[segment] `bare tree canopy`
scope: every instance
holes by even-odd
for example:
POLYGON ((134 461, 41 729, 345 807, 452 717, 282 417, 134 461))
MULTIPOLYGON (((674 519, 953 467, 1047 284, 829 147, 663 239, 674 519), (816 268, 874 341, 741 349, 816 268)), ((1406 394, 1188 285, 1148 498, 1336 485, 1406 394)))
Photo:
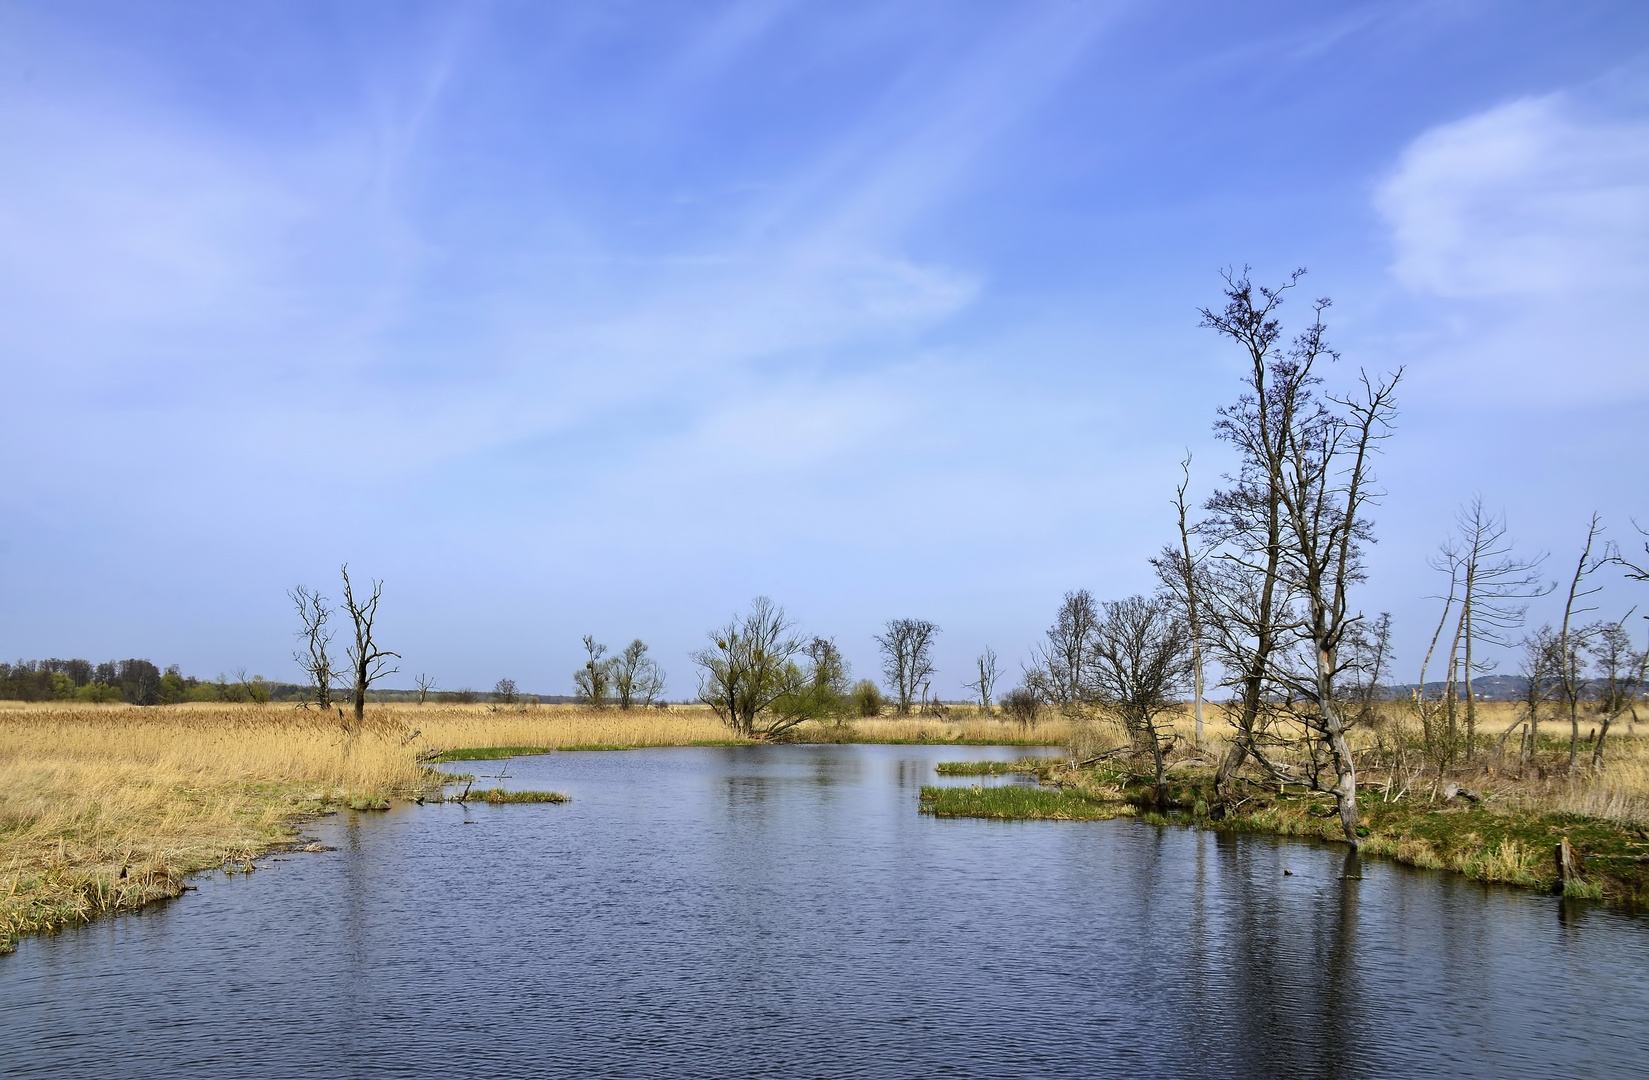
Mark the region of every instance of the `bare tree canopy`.
POLYGON ((929 620, 907 619, 889 620, 885 632, 875 638, 883 653, 883 671, 895 694, 897 714, 909 715, 918 693, 927 685, 935 671, 932 659, 932 642, 941 629, 929 620))
POLYGON ((994 687, 999 677, 997 656, 992 648, 987 647, 975 660, 976 678, 964 684, 965 688, 973 691, 981 709, 987 714, 993 713, 994 687))
POLYGON ((1399 371, 1380 380, 1360 371, 1355 385, 1342 396, 1316 394, 1325 370, 1340 358, 1326 341, 1327 298, 1314 301, 1312 322, 1283 349, 1277 348, 1282 332, 1276 311, 1303 271, 1278 288, 1253 287, 1244 274, 1226 273, 1226 307, 1219 313, 1203 308, 1203 325, 1241 346, 1251 363, 1237 404, 1222 409, 1215 431, 1240 451, 1243 460, 1231 487, 1211 498, 1209 531, 1220 540, 1234 602, 1223 604, 1220 623, 1237 632, 1222 639, 1238 661, 1234 671, 1242 699, 1231 759, 1255 752, 1256 722, 1271 680, 1309 708, 1293 712, 1325 746, 1336 776, 1334 790, 1346 839, 1355 845, 1359 836, 1355 763, 1346 740, 1338 681, 1348 664, 1341 651, 1361 616, 1350 604, 1350 590, 1363 579, 1362 551, 1373 535, 1365 510, 1378 493, 1373 486, 1372 457, 1390 430, 1399 371), (1289 662, 1296 647, 1305 653, 1304 663, 1289 662))
POLYGON ((632 641, 622 652, 608 660, 609 680, 620 709, 628 710, 639 704, 644 707, 651 706, 664 689, 664 672, 648 654, 646 644, 638 638, 632 641))
POLYGON ((1190 521, 1186 498, 1190 483, 1191 456, 1188 451, 1182 462, 1182 479, 1176 490, 1175 504, 1180 543, 1178 549, 1168 545, 1151 562, 1162 584, 1178 601, 1184 610, 1191 637, 1193 680, 1193 710, 1195 741, 1200 747, 1204 740, 1204 668, 1202 644, 1203 637, 1199 598, 1206 587, 1204 563, 1208 555, 1208 548, 1195 524, 1190 521))
POLYGON ((363 719, 366 696, 371 684, 387 675, 398 671, 398 667, 390 665, 389 660, 401 658, 398 653, 380 648, 374 641, 375 621, 383 587, 383 581, 372 580, 370 597, 359 602, 354 595, 348 569, 345 563, 341 568, 344 591, 344 610, 351 617, 354 633, 354 642, 347 651, 354 677, 353 702, 354 721, 358 726, 363 719))
POLYGON ((606 707, 611 684, 611 663, 604 658, 608 648, 603 644, 598 644, 590 634, 582 637, 582 644, 587 654, 586 664, 575 675, 575 701, 597 708, 606 707))
POLYGON ((1153 761, 1157 805, 1166 805, 1165 754, 1175 736, 1158 725, 1157 718, 1175 707, 1192 677, 1191 633, 1175 598, 1160 593, 1151 597, 1137 595, 1106 603, 1089 636, 1084 676, 1085 692, 1120 721, 1136 744, 1149 751, 1153 761))
POLYGON ((775 714, 770 707, 782 697, 800 692, 805 678, 793 660, 803 647, 783 609, 766 597, 756 597, 744 616, 734 616, 725 626, 710 633, 711 645, 692 653, 692 660, 700 669, 699 700, 711 706, 719 718, 742 737, 771 738, 801 723, 805 717, 775 714))
POLYGON ((1593 772, 1601 771, 1603 764, 1605 743, 1613 723, 1623 714, 1632 710, 1649 674, 1649 646, 1642 651, 1636 651, 1626 624, 1633 612, 1629 611, 1620 621, 1600 623, 1593 627, 1588 648, 1594 664, 1595 695, 1599 721, 1591 765, 1593 772))
POLYGON ((1556 585, 1541 583, 1540 570, 1545 554, 1529 559, 1514 558, 1505 519, 1486 510, 1480 497, 1475 497, 1455 515, 1458 535, 1445 541, 1431 565, 1450 577, 1442 614, 1421 667, 1419 688, 1414 704, 1420 713, 1429 756, 1440 771, 1446 769, 1461 746, 1469 762, 1475 752, 1477 709, 1472 677, 1492 670, 1493 664, 1482 659, 1477 645, 1511 646, 1511 632, 1521 627, 1527 607, 1516 601, 1545 595, 1556 585), (1445 683, 1434 701, 1427 696, 1426 673, 1453 610, 1459 610, 1447 659, 1445 683), (1462 737, 1457 718, 1463 693, 1465 729, 1462 737))
POLYGON ((1049 701, 1067 708, 1085 701, 1085 675, 1091 660, 1090 652, 1093 636, 1099 620, 1098 607, 1088 590, 1081 589, 1066 593, 1058 610, 1055 622, 1046 632, 1046 642, 1041 645, 1037 660, 1042 674, 1041 688, 1049 701))
POLYGON ((301 627, 297 634, 303 646, 292 655, 308 680, 310 695, 320 709, 331 709, 332 686, 339 676, 328 650, 334 635, 327 625, 331 614, 326 598, 300 584, 288 593, 300 617, 301 627))
POLYGON ((1571 722, 1571 739, 1568 769, 1571 776, 1577 773, 1580 741, 1580 705, 1585 694, 1584 653, 1591 635, 1591 627, 1579 623, 1579 616, 1596 610, 1584 603, 1602 588, 1588 584, 1589 577, 1611 560, 1612 554, 1606 547, 1602 555, 1595 554, 1603 527, 1600 515, 1593 513, 1587 536, 1568 589, 1562 621, 1556 636, 1557 685, 1571 722))

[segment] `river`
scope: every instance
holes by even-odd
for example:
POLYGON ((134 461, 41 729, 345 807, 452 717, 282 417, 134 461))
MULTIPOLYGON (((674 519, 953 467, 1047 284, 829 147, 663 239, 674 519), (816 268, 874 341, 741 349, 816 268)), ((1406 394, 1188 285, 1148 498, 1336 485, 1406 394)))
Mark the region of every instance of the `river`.
POLYGON ((0 964, 0 1075, 9 1077, 268 1076, 916 1077, 1649 1076, 1649 920, 1587 903, 1567 902, 1370 859, 1347 881, 1343 848, 1120 821, 1083 823, 938 820, 917 813, 917 793, 940 760, 1016 757, 1009 749, 845 745, 561 753, 451 768, 507 776, 506 787, 569 792, 568 805, 430 805, 332 817, 310 829, 333 850, 271 857, 249 877, 203 876, 197 892, 159 908, 24 943, 0 964))

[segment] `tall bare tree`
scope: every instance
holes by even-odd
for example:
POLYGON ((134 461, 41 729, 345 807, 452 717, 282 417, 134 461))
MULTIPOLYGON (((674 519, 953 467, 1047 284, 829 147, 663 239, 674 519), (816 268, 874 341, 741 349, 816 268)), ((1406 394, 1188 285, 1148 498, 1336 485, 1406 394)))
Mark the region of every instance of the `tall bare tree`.
POLYGON ((325 597, 300 585, 288 593, 300 617, 301 628, 297 635, 303 644, 301 648, 293 653, 293 658, 307 677, 311 696, 320 709, 330 709, 332 688, 339 674, 328 651, 334 635, 328 626, 331 612, 325 597))
POLYGON ((883 673, 893 687, 896 697, 896 713, 908 716, 919 691, 928 683, 935 672, 932 656, 932 644, 940 629, 932 621, 906 618, 888 621, 884 633, 875 637, 883 653, 883 673))
POLYGON ((1545 625, 1523 639, 1519 672, 1524 681, 1524 731, 1520 744, 1519 762, 1520 768, 1526 768, 1537 751, 1541 707, 1552 695, 1561 664, 1558 651, 1556 634, 1549 625, 1545 625))
POLYGON ((973 690, 983 712, 990 715, 993 711, 994 687, 999 677, 997 656, 991 648, 987 647, 975 660, 976 679, 964 684, 965 689, 973 690))
POLYGON ((341 568, 344 592, 344 610, 352 620, 355 642, 346 650, 353 674, 353 714, 356 725, 362 723, 367 692, 372 684, 385 676, 397 672, 399 667, 389 664, 390 659, 400 659, 400 654, 380 648, 374 641, 375 621, 383 587, 383 581, 371 579, 371 592, 367 599, 359 602, 354 595, 348 569, 345 563, 341 568))
POLYGON ((1103 604, 1103 614, 1094 627, 1085 678, 1091 697, 1117 716, 1136 744, 1149 751, 1153 764, 1155 805, 1166 806, 1165 755, 1174 738, 1170 728, 1165 730, 1157 718, 1179 705, 1180 695, 1192 676, 1191 636, 1187 622, 1181 617, 1181 605, 1171 596, 1160 594, 1149 598, 1138 595, 1103 604))
POLYGON ((624 650, 608 661, 612 688, 621 709, 628 710, 638 704, 649 708, 664 688, 664 673, 657 663, 647 653, 647 645, 638 638, 632 641, 624 650))
POLYGON ((1365 509, 1378 493, 1373 487, 1372 456, 1388 433, 1395 411, 1394 394, 1401 370, 1379 380, 1360 372, 1358 390, 1346 396, 1326 398, 1343 412, 1312 402, 1309 387, 1318 380, 1316 365, 1339 357, 1326 343, 1323 314, 1330 302, 1322 298, 1315 303, 1315 320, 1298 338, 1277 373, 1290 407, 1286 425, 1282 501, 1289 527, 1284 559, 1308 615, 1304 635, 1312 652, 1311 679, 1294 683, 1315 709, 1310 724, 1326 744, 1337 777, 1334 792, 1347 842, 1357 845, 1359 824, 1355 763, 1347 741, 1338 683, 1347 666, 1341 648, 1362 616, 1350 604, 1350 589, 1364 578, 1362 549, 1373 537, 1365 509))
POLYGON ((1601 586, 1588 586, 1588 578, 1614 556, 1607 548, 1602 556, 1593 555, 1603 528, 1600 515, 1593 513, 1587 537, 1568 589, 1562 622, 1555 643, 1558 666, 1558 688, 1571 723, 1571 739, 1568 770, 1570 776, 1577 774, 1580 742, 1580 704, 1585 692, 1584 656, 1591 629, 1579 623, 1579 616, 1595 609, 1584 605, 1586 600, 1600 591, 1601 586))
POLYGON ((803 647, 783 609, 766 597, 756 597, 746 615, 733 617, 726 625, 710 634, 712 644, 692 654, 692 661, 700 667, 699 699, 712 708, 720 719, 742 737, 771 738, 803 722, 805 715, 774 715, 769 709, 779 698, 800 693, 804 688, 804 675, 792 660, 803 647))
POLYGON ((1426 757, 1439 776, 1452 767, 1459 748, 1455 694, 1456 658, 1458 651, 1458 634, 1464 620, 1456 620, 1456 636, 1450 646, 1448 672, 1441 693, 1433 700, 1428 689, 1427 676, 1438 645, 1459 602, 1461 559, 1457 540, 1451 536, 1443 542, 1437 554, 1428 561, 1431 568, 1449 574, 1449 584, 1446 592, 1433 598, 1443 600, 1443 609, 1419 668, 1419 681, 1411 702, 1421 722, 1426 757))
POLYGON ((1204 741, 1204 681, 1203 636, 1200 596, 1204 589, 1202 579, 1207 577, 1202 567, 1209 551, 1195 525, 1190 522, 1186 498, 1190 482, 1191 456, 1188 452, 1182 463, 1182 479, 1176 490, 1175 504, 1180 543, 1178 548, 1167 546, 1151 562, 1161 582, 1178 600, 1184 610, 1191 639, 1193 683, 1192 687, 1195 742, 1200 747, 1204 741))
POLYGON ((1348 842, 1357 843, 1356 767, 1347 742, 1337 683, 1350 661, 1340 653, 1361 616, 1349 605, 1350 588, 1363 578, 1362 549, 1371 537, 1365 508, 1373 498, 1371 457, 1389 430, 1398 373, 1379 380, 1360 372, 1357 386, 1345 396, 1316 396, 1323 370, 1339 358, 1326 341, 1326 298, 1314 301, 1312 322, 1284 348, 1277 346, 1282 332, 1276 309, 1304 271, 1276 289, 1252 287, 1245 274, 1226 273, 1226 308, 1219 314, 1203 308, 1203 325, 1241 345, 1251 366, 1237 404, 1222 410, 1215 431, 1239 450, 1242 462, 1231 486, 1208 501, 1213 515, 1204 528, 1220 542, 1226 572, 1219 576, 1236 601, 1220 604, 1221 642, 1236 664, 1228 666, 1239 688, 1238 731, 1219 775, 1228 780, 1231 764, 1254 752, 1269 682, 1277 682, 1309 707, 1294 712, 1325 748, 1336 777, 1333 789, 1348 842), (1283 663, 1295 644, 1306 653, 1302 664, 1283 663))
POLYGON ((1282 329, 1277 310, 1305 272, 1297 269, 1280 287, 1253 286, 1245 270, 1224 273, 1226 304, 1222 310, 1200 309, 1201 325, 1234 342, 1246 355, 1243 388, 1235 404, 1220 408, 1214 433, 1238 452, 1238 468, 1204 505, 1209 514, 1198 530, 1214 547, 1213 587, 1205 591, 1207 630, 1235 697, 1228 715, 1235 731, 1216 773, 1216 787, 1223 798, 1230 799, 1230 786, 1247 758, 1258 753, 1277 697, 1274 671, 1277 652, 1287 646, 1288 629, 1293 620, 1291 590, 1283 574, 1283 466, 1290 409, 1285 389, 1273 386, 1273 372, 1280 360, 1282 329))
POLYGON ((1451 653, 1451 676, 1457 669, 1465 700, 1465 757, 1470 762, 1475 749, 1477 712, 1473 676, 1493 669, 1474 649, 1479 644, 1509 647, 1511 633, 1522 626, 1527 606, 1516 601, 1543 596, 1556 586, 1542 583, 1540 570, 1545 554, 1529 559, 1515 558, 1504 517, 1487 512, 1479 495, 1457 513, 1456 522, 1461 535, 1459 545, 1445 545, 1443 556, 1451 561, 1450 576, 1459 593, 1460 613, 1455 636, 1459 651, 1458 670, 1451 653))

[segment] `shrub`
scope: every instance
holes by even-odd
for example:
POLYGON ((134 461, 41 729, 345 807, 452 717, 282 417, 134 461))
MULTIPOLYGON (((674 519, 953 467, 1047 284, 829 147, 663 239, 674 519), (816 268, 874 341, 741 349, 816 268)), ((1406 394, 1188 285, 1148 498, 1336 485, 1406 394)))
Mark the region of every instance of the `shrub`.
POLYGON ((874 717, 879 715, 885 706, 885 697, 875 682, 869 679, 864 679, 855 684, 852 690, 852 705, 860 717, 874 717))
POLYGON ((1021 686, 1004 695, 999 704, 1008 718, 1026 727, 1034 727, 1041 715, 1043 704, 1042 697, 1029 687, 1021 686))

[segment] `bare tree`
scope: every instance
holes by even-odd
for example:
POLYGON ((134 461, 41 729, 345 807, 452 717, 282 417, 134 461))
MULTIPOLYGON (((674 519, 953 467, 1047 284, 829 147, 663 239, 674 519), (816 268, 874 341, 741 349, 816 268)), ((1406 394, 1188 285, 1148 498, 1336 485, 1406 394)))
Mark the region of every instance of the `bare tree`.
POLYGON ((930 621, 917 619, 897 619, 887 622, 885 634, 875 636, 884 656, 884 675, 892 685, 896 696, 896 712, 900 715, 908 715, 919 692, 935 672, 932 660, 932 643, 940 628, 930 621))
POLYGON ((239 700, 257 704, 267 704, 271 698, 270 688, 262 675, 249 675, 246 667, 237 668, 236 679, 236 689, 239 700))
POLYGON ((1591 766, 1594 773, 1602 770, 1605 741, 1613 722, 1632 708, 1649 672, 1649 649, 1635 651, 1625 624, 1632 614, 1630 610, 1620 621, 1595 626, 1589 645, 1598 678, 1597 697, 1600 721, 1594 746, 1591 766))
POLYGON ((375 620, 383 586, 381 580, 371 580, 371 595, 364 601, 356 601, 346 563, 341 568, 344 591, 344 611, 351 617, 354 633, 354 642, 347 650, 354 678, 353 695, 353 714, 356 725, 362 723, 367 692, 372 684, 383 677, 398 671, 398 666, 389 665, 390 658, 400 659, 400 654, 379 648, 374 641, 375 620))
POLYGON ((1612 549, 1609 554, 1609 560, 1621 566, 1628 578, 1642 582, 1649 582, 1649 530, 1637 523, 1634 518, 1633 524, 1638 533, 1645 537, 1643 545, 1644 553, 1644 560, 1641 564, 1625 558, 1624 553, 1618 548, 1612 549))
POLYGON ((513 679, 502 678, 496 682, 492 692, 492 710, 496 712, 499 706, 514 706, 519 700, 517 685, 513 679))
POLYGON ((1463 620, 1456 621, 1456 637, 1450 645, 1448 675, 1442 691, 1436 700, 1429 697, 1426 677, 1437 647, 1459 600, 1462 559, 1456 538, 1450 536, 1440 546, 1439 552, 1427 561, 1432 568, 1450 575, 1447 593, 1433 598, 1444 600, 1443 610, 1420 666, 1418 686, 1411 702, 1421 721, 1426 756, 1439 777, 1451 767, 1459 748, 1455 694, 1456 660, 1459 644, 1458 633, 1463 627, 1463 620))
POLYGON ((1188 452, 1182 463, 1182 479, 1176 490, 1175 504, 1180 543, 1179 548, 1167 547, 1151 561, 1163 585, 1177 598, 1185 612, 1191 639, 1193 682, 1193 706, 1195 741, 1200 747, 1204 740, 1204 665, 1202 647, 1202 630, 1199 598, 1204 586, 1198 579, 1206 577, 1201 569, 1209 551, 1199 535, 1195 547, 1192 539, 1199 531, 1189 520, 1186 496, 1190 482, 1191 456, 1188 452))
POLYGON ((647 646, 639 639, 635 639, 619 654, 608 661, 612 688, 621 709, 628 710, 638 703, 645 707, 649 707, 664 688, 664 673, 657 663, 647 655, 647 646))
POLYGON ((804 716, 771 714, 770 705, 783 696, 797 694, 802 688, 803 674, 791 660, 803 647, 784 611, 766 597, 756 597, 747 615, 733 617, 724 627, 709 634, 712 644, 692 654, 692 660, 700 669, 699 698, 740 736, 765 739, 778 735, 804 721, 804 716))
POLYGON ((606 706, 611 683, 611 661, 603 659, 607 649, 605 645, 596 643, 592 635, 584 635, 582 642, 587 654, 586 664, 575 674, 575 701, 600 709, 606 706))
POLYGON ((1254 289, 1244 275, 1226 274, 1226 308, 1218 314, 1203 308, 1203 324, 1243 346, 1252 366, 1237 405, 1222 410, 1216 433, 1239 449, 1243 459, 1232 487, 1215 495, 1207 505, 1214 515, 1204 528, 1218 540, 1235 603, 1222 603, 1217 620, 1240 692, 1237 735, 1219 775, 1223 782, 1231 776, 1231 764, 1256 751, 1257 726, 1271 680, 1309 708, 1292 712, 1324 747, 1337 778, 1333 787, 1347 841, 1357 844, 1356 777, 1335 682, 1347 667, 1340 651, 1360 617, 1349 605, 1349 589, 1363 578, 1361 551, 1372 535, 1363 511, 1374 496, 1370 458, 1389 430, 1398 373, 1378 381, 1362 372, 1352 395, 1319 398, 1313 389, 1338 355, 1326 342, 1326 298, 1313 303, 1313 321, 1284 350, 1277 347, 1282 331, 1275 309, 1304 271, 1297 271, 1283 287, 1254 289), (1284 653, 1296 645, 1307 654, 1303 663, 1292 663, 1284 653))
POLYGON ((814 688, 839 696, 848 695, 851 677, 850 668, 833 639, 815 635, 803 648, 809 662, 809 682, 814 688))
POLYGON ((1092 639, 1099 621, 1099 608, 1086 588, 1065 593, 1057 613, 1055 622, 1046 632, 1047 641, 1041 646, 1038 661, 1045 678, 1046 694, 1049 700, 1069 710, 1083 702, 1086 695, 1085 672, 1091 660, 1092 639))
POLYGON ((1563 618, 1555 643, 1558 665, 1558 686, 1571 723, 1571 740, 1568 770, 1570 776, 1577 774, 1580 740, 1579 708, 1585 691, 1584 664, 1583 654, 1590 636, 1590 628, 1577 623, 1578 616, 1595 609, 1581 605, 1586 599, 1600 591, 1600 586, 1586 587, 1588 577, 1606 562, 1612 561, 1613 553, 1606 548, 1603 556, 1597 558, 1593 553, 1602 530, 1601 518, 1595 512, 1591 519, 1587 537, 1568 590, 1563 618))
POLYGON ((1287 646, 1287 629, 1293 620, 1290 589, 1282 574, 1284 516, 1281 496, 1286 429, 1292 404, 1285 389, 1272 385, 1282 331, 1277 309, 1305 271, 1297 269, 1281 287, 1253 286, 1245 271, 1224 273, 1226 304, 1222 311, 1200 308, 1201 326, 1233 341, 1249 360, 1238 402, 1220 409, 1214 432, 1240 454, 1237 472, 1226 477, 1229 486, 1214 493, 1204 505, 1210 515, 1197 529, 1215 548, 1206 615, 1211 641, 1236 697, 1229 714, 1235 732, 1216 773, 1216 789, 1229 801, 1231 785, 1246 759, 1258 753, 1278 694, 1273 671, 1277 652, 1287 646))
POLYGON ((293 653, 293 657, 308 680, 310 692, 316 705, 323 710, 331 707, 332 686, 339 675, 329 654, 333 634, 327 625, 331 614, 326 597, 299 585, 288 593, 300 617, 301 628, 297 635, 303 643, 302 647, 293 653))
POLYGON ((1181 605, 1171 596, 1160 594, 1149 598, 1139 595, 1103 604, 1103 615, 1094 628, 1085 679, 1095 699, 1117 716, 1138 746, 1149 750, 1154 766, 1154 796, 1157 807, 1166 806, 1165 755, 1174 738, 1171 729, 1165 730, 1157 718, 1179 705, 1179 695, 1192 676, 1191 634, 1187 623, 1180 617, 1181 605))
POLYGON ((1556 584, 1542 585, 1540 571, 1545 554, 1526 560, 1513 557, 1505 518, 1486 512, 1479 495, 1456 514, 1461 536, 1460 546, 1446 545, 1443 556, 1451 561, 1450 572, 1460 597, 1460 614, 1455 637, 1460 652, 1458 670, 1451 652, 1450 686, 1454 686, 1456 670, 1465 693, 1465 756, 1469 763, 1474 753, 1477 715, 1473 675, 1493 668, 1473 653, 1478 643, 1507 647, 1511 644, 1509 634, 1522 626, 1527 607, 1514 601, 1546 595, 1556 584))
POLYGON ((997 657, 993 649, 987 647, 975 660, 977 676, 973 681, 964 684, 965 688, 973 690, 980 704, 982 711, 990 715, 993 711, 994 686, 998 679, 998 670, 997 657))
POLYGON ((1521 723, 1524 727, 1519 756, 1520 768, 1526 767, 1538 749, 1538 733, 1541 707, 1553 693, 1561 663, 1555 634, 1548 624, 1523 639, 1519 672, 1524 681, 1524 715, 1507 731, 1507 735, 1521 723))
POLYGON ((415 680, 415 688, 418 693, 418 705, 424 705, 430 693, 438 689, 436 681, 432 676, 420 673, 415 680))
POLYGON ((1308 614, 1304 635, 1312 651, 1311 680, 1294 682, 1316 713, 1308 723, 1327 746, 1337 778, 1334 791, 1347 841, 1356 847, 1359 826, 1354 759, 1347 742, 1337 682, 1345 666, 1340 652, 1349 632, 1363 616, 1350 607, 1350 588, 1363 579, 1362 547, 1372 539, 1371 523, 1363 516, 1367 505, 1375 496, 1371 457, 1388 434, 1395 409, 1393 395, 1402 371, 1377 380, 1361 372, 1357 395, 1326 399, 1346 411, 1337 412, 1311 402, 1309 387, 1318 378, 1313 371, 1319 360, 1338 360, 1338 355, 1326 345, 1322 314, 1330 302, 1323 298, 1315 303, 1316 320, 1297 340, 1278 372, 1291 406, 1284 431, 1286 452, 1282 500, 1289 526, 1284 558, 1308 614))

